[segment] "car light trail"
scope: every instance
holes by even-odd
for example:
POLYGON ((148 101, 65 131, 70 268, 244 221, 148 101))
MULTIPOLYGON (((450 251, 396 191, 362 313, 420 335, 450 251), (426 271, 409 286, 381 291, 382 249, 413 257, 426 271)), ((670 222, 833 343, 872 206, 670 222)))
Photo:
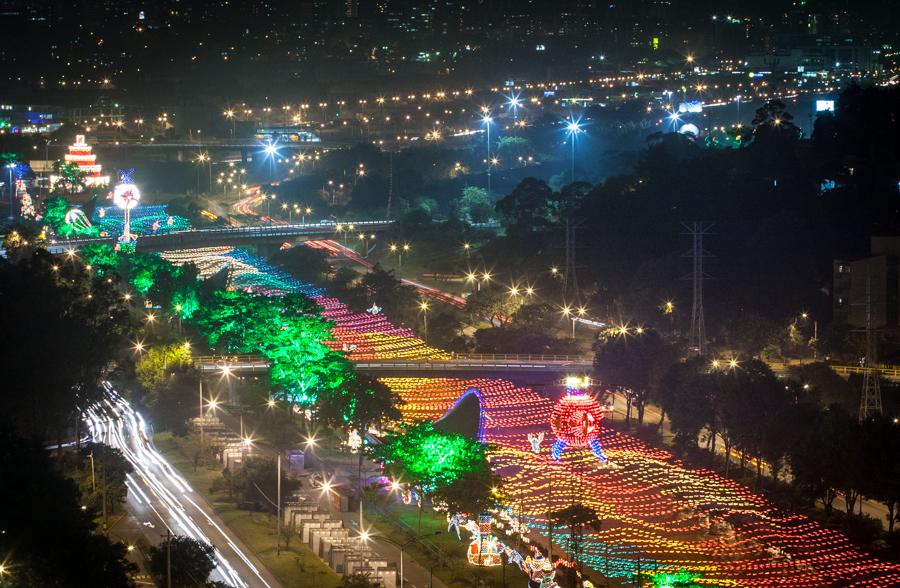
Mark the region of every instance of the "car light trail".
POLYGON ((120 450, 134 468, 134 475, 127 475, 126 484, 136 502, 145 504, 171 532, 183 534, 213 546, 216 565, 213 573, 229 585, 241 588, 253 586, 272 587, 258 569, 232 539, 191 496, 193 490, 184 478, 179 475, 173 467, 150 443, 145 421, 127 402, 115 392, 110 384, 105 382, 106 398, 88 409, 84 414, 93 441, 105 443, 120 450), (217 533, 208 536, 194 520, 199 517, 217 533), (242 572, 237 570, 232 561, 239 561, 242 572))

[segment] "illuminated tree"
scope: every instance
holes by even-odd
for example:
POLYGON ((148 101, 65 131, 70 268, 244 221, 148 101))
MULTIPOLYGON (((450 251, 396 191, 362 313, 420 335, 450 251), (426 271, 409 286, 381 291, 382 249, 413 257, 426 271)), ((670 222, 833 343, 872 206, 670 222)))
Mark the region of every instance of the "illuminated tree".
POLYGON ((411 425, 403 432, 389 434, 381 445, 376 448, 375 453, 377 459, 385 463, 386 470, 403 480, 416 486, 429 493, 438 487, 450 484, 466 473, 488 468, 485 452, 485 445, 455 433, 447 433, 436 430, 432 422, 422 422, 411 425))
POLYGON ((186 345, 174 343, 152 347, 143 355, 136 365, 135 370, 138 381, 146 388, 153 390, 161 388, 166 382, 171 373, 175 370, 186 368, 192 365, 192 356, 190 350, 186 345))
POLYGON ((70 208, 68 201, 61 197, 54 197, 48 199, 45 204, 43 218, 43 222, 50 226, 55 232, 59 233, 65 224, 65 218, 66 214, 70 208))
MULTIPOLYGON (((421 422, 408 426, 405 431, 387 435, 383 443, 374 448, 375 459, 384 463, 386 474, 418 488, 421 493, 430 495, 439 489, 448 490, 448 496, 458 495, 450 487, 460 479, 484 480, 481 473, 489 471, 485 445, 456 433, 447 433, 436 430, 432 422, 421 422)), ((419 518, 421 524, 421 504, 419 518)))
POLYGON ((456 203, 457 210, 461 219, 470 222, 484 222, 489 219, 493 211, 487 191, 481 187, 469 186, 464 189, 462 195, 456 203))
POLYGON ((702 578, 700 574, 695 573, 684 570, 680 570, 676 572, 661 572, 652 576, 651 580, 653 588, 700 588, 701 584, 694 581, 702 578))
POLYGON ((58 161, 53 164, 54 171, 59 173, 60 179, 56 186, 61 186, 66 193, 71 194, 75 193, 81 190, 85 187, 85 172, 81 170, 77 164, 73 162, 58 161))
POLYGON ((225 353, 259 353, 270 361, 270 380, 288 402, 310 404, 320 389, 332 390, 340 386, 351 372, 345 357, 326 346, 325 341, 331 340, 331 323, 318 316, 318 307, 307 297, 297 294, 275 297, 270 297, 239 291, 221 291, 217 290, 197 312, 196 321, 211 347, 225 353))
POLYGON ((104 243, 89 243, 82 246, 78 251, 78 255, 88 264, 92 266, 97 275, 102 275, 117 268, 121 261, 120 256, 111 245, 104 243))

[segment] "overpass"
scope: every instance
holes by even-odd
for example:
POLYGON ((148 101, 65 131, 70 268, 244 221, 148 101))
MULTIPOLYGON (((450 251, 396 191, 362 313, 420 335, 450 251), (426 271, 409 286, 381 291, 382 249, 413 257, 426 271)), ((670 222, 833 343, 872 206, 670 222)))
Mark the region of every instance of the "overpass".
MULTIPOLYGON (((557 376, 587 373, 593 369, 592 357, 561 355, 474 354, 456 354, 450 359, 365 359, 351 360, 359 371, 375 376, 390 377, 469 377, 488 376, 495 377, 514 374, 550 374, 557 376)), ((204 373, 260 373, 269 371, 269 363, 263 358, 251 355, 233 356, 198 356, 194 358, 195 365, 204 373)))
MULTIPOLYGON (((863 375, 869 372, 877 372, 882 379, 894 382, 900 382, 900 367, 893 365, 879 365, 875 367, 865 367, 857 365, 843 365, 837 364, 823 363, 838 375, 847 380, 853 374, 863 375)), ((767 362, 773 372, 780 376, 787 376, 790 372, 790 368, 795 367, 799 368, 805 365, 810 365, 816 362, 805 363, 767 362)))
MULTIPOLYGON (((382 232, 392 227, 393 221, 387 220, 375 221, 349 221, 340 223, 328 222, 313 224, 265 225, 186 230, 154 235, 139 236, 135 242, 137 251, 155 252, 175 249, 219 246, 234 246, 258 243, 280 244, 288 240, 330 237, 338 233, 338 226, 350 231, 382 232)), ((88 243, 104 243, 114 244, 118 237, 102 237, 87 239, 60 239, 52 241, 47 249, 56 252, 79 247, 88 243)))

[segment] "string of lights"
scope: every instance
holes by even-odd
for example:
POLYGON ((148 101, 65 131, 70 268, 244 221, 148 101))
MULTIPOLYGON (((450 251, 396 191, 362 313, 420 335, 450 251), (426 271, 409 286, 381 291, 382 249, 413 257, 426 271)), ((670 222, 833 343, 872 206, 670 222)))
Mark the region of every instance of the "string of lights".
MULTIPOLYGON (((468 389, 477 388, 482 413, 484 442, 489 443, 488 458, 495 473, 503 478, 512 518, 517 517, 545 541, 551 530, 547 515, 577 502, 595 511, 603 523, 599 530, 586 530, 578 546, 578 560, 607 576, 625 578, 683 573, 696 574, 699 585, 764 587, 771 586, 809 587, 831 585, 886 587, 900 584, 900 566, 875 559, 854 546, 844 535, 823 527, 803 515, 786 513, 744 486, 706 469, 690 469, 669 453, 604 426, 595 433, 609 462, 601 462, 589 446, 573 444, 555 460, 547 443, 535 452, 527 434, 541 434, 549 441, 554 438, 551 426, 554 402, 531 389, 495 379, 384 378, 384 382, 404 399, 403 419, 408 422, 439 419, 468 389)), ((352 358, 445 357, 446 353, 428 346, 406 329, 395 327, 384 316, 356 313, 318 289, 298 281, 237 249, 222 247, 163 254, 174 263, 195 262, 205 277, 229 266, 231 285, 274 295, 299 291, 311 296, 324 308, 324 315, 334 323, 334 344, 352 358)), ((567 526, 554 520, 552 543, 571 553, 575 551, 567 526)))

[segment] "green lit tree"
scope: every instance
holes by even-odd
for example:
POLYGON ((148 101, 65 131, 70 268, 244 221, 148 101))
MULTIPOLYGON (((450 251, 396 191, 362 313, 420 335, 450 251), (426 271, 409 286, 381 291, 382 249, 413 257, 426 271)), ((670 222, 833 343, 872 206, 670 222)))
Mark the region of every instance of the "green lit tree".
MULTIPOLYGON (((416 487, 423 495, 430 495, 440 488, 446 488, 467 474, 489 470, 486 454, 486 445, 455 433, 447 433, 436 430, 432 422, 420 422, 408 426, 405 431, 388 434, 383 443, 374 448, 375 460, 385 463, 385 472, 390 476, 416 487)), ((421 505, 419 515, 421 521, 421 505)))
POLYGON ((700 588, 701 584, 695 581, 702 577, 700 574, 687 571, 682 569, 675 572, 662 572, 655 574, 651 577, 652 587, 655 588, 700 588))
POLYGON ((43 222, 52 228, 54 232, 61 233, 61 230, 65 224, 65 217, 70 207, 69 202, 61 197, 52 197, 47 200, 44 205, 43 222))
POLYGON ((84 189, 85 185, 85 174, 76 163, 57 160, 53 165, 54 171, 58 174, 60 178, 56 186, 66 193, 71 195, 84 189))
POLYGON ((470 222, 480 223, 488 220, 493 212, 490 200, 487 191, 483 188, 472 186, 468 186, 463 191, 461 196, 455 205, 461 219, 470 222))
POLYGON ((106 243, 88 243, 79 248, 78 254, 87 264, 91 265, 94 271, 101 276, 107 272, 115 270, 121 262, 120 256, 112 246, 106 243))
POLYGON ((150 390, 156 390, 162 387, 176 370, 183 370, 192 366, 192 357, 190 349, 184 344, 171 343, 152 347, 138 361, 135 368, 136 375, 141 385, 150 390))

